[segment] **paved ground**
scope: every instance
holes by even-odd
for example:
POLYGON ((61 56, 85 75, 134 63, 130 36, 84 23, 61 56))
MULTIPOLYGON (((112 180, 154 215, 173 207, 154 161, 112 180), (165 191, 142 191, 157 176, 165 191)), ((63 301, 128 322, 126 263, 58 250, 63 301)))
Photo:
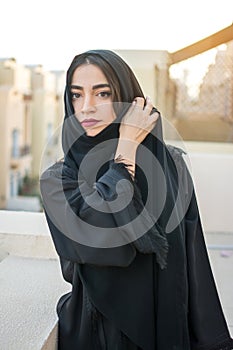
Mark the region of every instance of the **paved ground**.
POLYGON ((216 250, 216 246, 224 246, 228 247, 233 245, 233 233, 209 233, 205 235, 209 253, 211 263, 217 286, 220 297, 229 328, 233 338, 233 250, 224 249, 224 247, 222 249, 216 250))

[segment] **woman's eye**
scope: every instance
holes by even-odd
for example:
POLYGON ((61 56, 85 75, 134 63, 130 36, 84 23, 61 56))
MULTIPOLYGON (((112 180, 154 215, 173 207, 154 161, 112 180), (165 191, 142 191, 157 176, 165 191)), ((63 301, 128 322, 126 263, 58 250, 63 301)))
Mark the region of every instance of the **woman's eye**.
POLYGON ((107 98, 111 96, 111 92, 109 91, 105 91, 98 93, 98 96, 105 98, 107 98))
POLYGON ((71 96, 73 100, 78 99, 81 95, 78 93, 71 93, 71 96))

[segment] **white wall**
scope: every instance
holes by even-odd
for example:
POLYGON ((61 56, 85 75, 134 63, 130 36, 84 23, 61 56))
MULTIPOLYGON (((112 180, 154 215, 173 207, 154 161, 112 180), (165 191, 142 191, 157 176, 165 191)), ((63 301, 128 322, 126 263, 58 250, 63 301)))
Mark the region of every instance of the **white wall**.
POLYGON ((203 224, 205 231, 233 232, 233 154, 225 154, 219 153, 215 154, 190 152, 189 155, 194 182, 198 199, 203 224))

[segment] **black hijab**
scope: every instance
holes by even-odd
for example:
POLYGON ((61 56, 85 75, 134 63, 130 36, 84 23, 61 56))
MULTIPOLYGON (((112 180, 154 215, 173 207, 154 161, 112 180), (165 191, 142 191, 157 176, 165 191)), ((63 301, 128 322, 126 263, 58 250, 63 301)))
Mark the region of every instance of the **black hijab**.
MULTIPOLYGON (((119 135, 119 128, 121 120, 127 111, 135 97, 141 97, 145 98, 140 86, 135 76, 129 67, 118 55, 111 51, 105 50, 92 50, 79 55, 74 58, 67 72, 67 81, 65 93, 65 120, 63 125, 62 142, 64 153, 64 165, 83 173, 85 173, 85 181, 91 185, 103 175, 114 157, 119 135), (74 110, 72 104, 70 88, 73 73, 76 68, 82 64, 86 64, 86 60, 93 64, 98 64, 98 60, 102 60, 113 71, 120 90, 121 100, 115 102, 114 106, 117 114, 117 119, 94 137, 87 135, 79 122, 74 116, 74 110), (79 168, 82 163, 82 170, 79 168), (85 162, 81 162, 85 157, 85 162), (95 168, 97 172, 93 172, 95 168)), ((147 235, 137 234, 134 226, 134 239, 139 237, 134 243, 139 250, 149 253, 153 252, 157 254, 157 260, 163 269, 166 264, 166 258, 168 246, 166 236, 166 231, 168 223, 172 221, 174 227, 178 225, 184 214, 184 210, 178 213, 176 209, 179 184, 177 170, 173 160, 163 140, 161 116, 160 115, 155 127, 139 147, 137 151, 136 168, 135 180, 133 184, 135 192, 139 187, 144 205, 146 204, 146 215, 148 215, 148 229, 147 235)), ((139 202, 137 206, 138 213, 142 212, 142 207, 139 202)), ((63 187, 68 186, 63 179, 63 187)), ((102 226, 105 219, 103 214, 102 226)), ((155 107, 152 112, 156 111, 159 113, 155 107)), ((71 198, 69 202, 72 208, 71 198)), ((119 216, 123 217, 122 211, 119 216)), ((99 225, 95 222, 95 226, 99 225)))

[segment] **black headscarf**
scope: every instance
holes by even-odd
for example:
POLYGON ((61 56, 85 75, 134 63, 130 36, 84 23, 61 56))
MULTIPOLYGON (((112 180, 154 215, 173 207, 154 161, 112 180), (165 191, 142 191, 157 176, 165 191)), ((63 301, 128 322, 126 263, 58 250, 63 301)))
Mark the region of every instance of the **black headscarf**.
MULTIPOLYGON (((122 173, 133 187, 133 205, 113 215, 89 210, 82 195, 82 189, 91 196, 94 187, 108 198, 108 193, 104 193, 104 184, 114 180, 105 177, 109 168, 120 167, 113 160, 119 135, 119 123, 135 97, 144 97, 136 78, 126 63, 112 51, 104 50, 91 50, 75 57, 67 73, 67 83, 65 93, 65 117, 63 128, 62 141, 64 153, 64 163, 56 165, 42 175, 41 180, 42 193, 46 216, 59 257, 73 263, 73 277, 69 280, 76 291, 75 281, 77 274, 86 288, 89 298, 96 309, 141 348, 148 350, 197 350, 220 350, 225 343, 226 350, 231 349, 231 343, 209 264, 191 179, 180 152, 168 147, 163 140, 162 125, 160 115, 155 127, 137 149, 135 181, 131 179, 126 165, 122 163, 122 173), (109 65, 115 73, 120 87, 123 108, 118 108, 117 119, 94 137, 87 136, 81 125, 74 116, 70 91, 70 84, 73 73, 77 66, 88 57, 99 57, 109 65), (58 215, 64 223, 64 227, 68 227, 70 222, 70 207, 78 216, 80 207, 84 208, 82 218, 96 227, 96 237, 102 227, 109 230, 115 225, 118 229, 119 235, 126 236, 125 243, 119 246, 113 244, 111 248, 105 249, 103 241, 88 245, 82 244, 82 235, 88 235, 87 231, 83 232, 81 223, 72 234, 60 229, 58 215), (139 228, 133 226, 126 232, 120 228, 141 213, 144 213, 139 228), (64 208, 59 212, 54 212, 52 203, 57 202, 57 208, 64 208), (141 229, 146 233, 141 236, 137 234, 141 229), (103 187, 97 187, 100 179, 103 187), (57 185, 57 178, 63 185, 57 185), (78 182, 79 172, 82 179, 78 182), (89 160, 83 165, 83 159, 89 160), (61 192, 65 193, 65 197, 61 197, 61 192)), ((78 317, 74 308, 62 325, 67 329, 75 325, 78 317)), ((62 263, 63 275, 70 276, 70 266, 67 273, 67 264, 62 263)), ((77 344, 74 333, 68 337, 74 336, 74 344, 77 344)), ((94 204, 96 199, 95 194, 92 198, 94 204)))
MULTIPOLYGON (((62 144, 65 156, 64 164, 85 174, 85 180, 91 185, 103 175, 109 166, 109 162, 114 156, 119 136, 119 128, 122 117, 124 116, 135 97, 145 97, 135 76, 127 64, 117 55, 114 52, 106 50, 92 50, 79 55, 74 58, 67 72, 67 81, 65 93, 65 120, 63 126, 62 144), (87 135, 79 122, 74 116, 74 110, 72 104, 70 88, 72 76, 75 69, 81 64, 85 64, 85 60, 92 57, 92 63, 95 56, 100 58, 108 64, 114 72, 120 88, 121 96, 121 101, 115 103, 117 114, 117 119, 94 137, 87 135), (85 157, 86 162, 82 164, 82 171, 80 171, 80 165, 85 157), (93 171, 95 168, 97 172, 93 171)), ((155 127, 139 147, 137 151, 136 170, 134 185, 134 190, 137 191, 136 184, 140 190, 143 202, 147 204, 146 208, 150 228, 152 220, 156 223, 151 230, 147 234, 135 242, 135 244, 139 250, 149 253, 153 252, 157 254, 157 260, 161 267, 165 267, 167 251, 168 247, 166 237, 166 227, 173 212, 173 226, 178 225, 180 220, 175 210, 179 184, 176 167, 163 140, 161 117, 160 115, 155 127)), ((135 237, 143 236, 139 232, 138 236, 134 231, 135 237)), ((140 203, 137 211, 141 213, 140 203)), ((153 108, 152 113, 156 111, 159 113, 156 108, 153 108)), ((106 214, 103 217, 102 225, 105 220, 106 214)), ((184 213, 178 213, 181 218, 184 213)), ((66 187, 65 180, 62 185, 66 187)), ((119 215, 123 218, 122 211, 119 215)), ((72 206, 71 200, 69 200, 70 205, 72 206)), ((95 221, 94 225, 99 226, 95 221)))

